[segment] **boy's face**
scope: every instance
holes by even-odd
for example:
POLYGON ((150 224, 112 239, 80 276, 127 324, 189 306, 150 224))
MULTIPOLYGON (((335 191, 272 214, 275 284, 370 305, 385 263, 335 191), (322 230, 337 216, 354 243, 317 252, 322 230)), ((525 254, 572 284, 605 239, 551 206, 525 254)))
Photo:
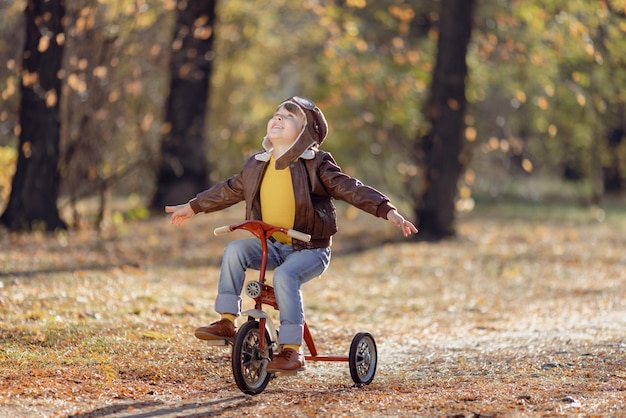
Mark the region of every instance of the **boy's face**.
POLYGON ((292 109, 295 111, 290 111, 283 105, 277 109, 273 116, 267 123, 267 136, 274 146, 288 146, 292 144, 300 134, 304 125, 304 115, 296 109, 292 109))

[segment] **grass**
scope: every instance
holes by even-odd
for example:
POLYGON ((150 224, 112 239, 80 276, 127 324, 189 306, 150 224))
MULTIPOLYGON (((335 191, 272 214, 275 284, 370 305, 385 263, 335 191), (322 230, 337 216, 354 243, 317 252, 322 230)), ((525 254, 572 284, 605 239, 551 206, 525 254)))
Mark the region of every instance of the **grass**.
POLYGON ((273 380, 264 393, 250 399, 237 390, 231 375, 229 349, 208 347, 191 336, 195 327, 214 320, 213 304, 222 247, 232 237, 212 237, 212 228, 238 220, 238 210, 195 218, 180 229, 170 226, 165 218, 123 224, 116 232, 102 237, 87 230, 61 235, 1 236, 0 248, 0 411, 9 416, 180 416, 184 415, 257 416, 353 416, 357 414, 382 416, 619 416, 626 407, 626 340, 626 258, 624 254, 626 214, 608 208, 600 221, 593 210, 529 205, 480 206, 477 211, 459 217, 458 238, 440 243, 387 242, 396 232, 385 223, 364 215, 343 214, 329 272, 303 286, 307 317, 321 354, 346 354, 353 334, 369 330, 376 338, 380 357, 376 378, 368 387, 354 388, 345 364, 309 363, 306 374, 273 380))

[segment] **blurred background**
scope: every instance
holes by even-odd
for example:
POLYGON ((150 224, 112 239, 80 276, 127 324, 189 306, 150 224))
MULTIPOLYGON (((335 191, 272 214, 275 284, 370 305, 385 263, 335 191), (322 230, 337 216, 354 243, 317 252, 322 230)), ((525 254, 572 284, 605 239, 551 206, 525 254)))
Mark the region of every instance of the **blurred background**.
POLYGON ((299 3, 282 0, 74 0, 0 0, 0 212, 5 230, 105 227, 117 219, 146 219, 165 204, 184 203, 202 189, 239 171, 244 158, 259 149, 267 121, 279 101, 296 94, 312 98, 325 113, 331 132, 323 148, 331 152, 346 172, 389 194, 426 234, 438 239, 455 234, 454 218, 461 212, 474 210, 482 202, 552 202, 599 207, 607 202, 623 202, 626 173, 626 0, 491 0, 307 0, 299 3))

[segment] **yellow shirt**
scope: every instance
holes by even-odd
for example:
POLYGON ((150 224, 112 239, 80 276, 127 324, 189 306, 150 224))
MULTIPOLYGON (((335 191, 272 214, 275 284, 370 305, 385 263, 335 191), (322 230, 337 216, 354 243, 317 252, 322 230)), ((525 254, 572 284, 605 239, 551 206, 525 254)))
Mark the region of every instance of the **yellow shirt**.
MULTIPOLYGON (((276 170, 274 157, 272 157, 262 180, 260 190, 260 198, 262 217, 263 221, 273 225, 290 229, 294 227, 295 211, 295 198, 290 170, 288 167, 282 170, 276 170)), ((291 244, 291 238, 282 233, 276 233, 272 236, 278 241, 285 244, 291 244)))

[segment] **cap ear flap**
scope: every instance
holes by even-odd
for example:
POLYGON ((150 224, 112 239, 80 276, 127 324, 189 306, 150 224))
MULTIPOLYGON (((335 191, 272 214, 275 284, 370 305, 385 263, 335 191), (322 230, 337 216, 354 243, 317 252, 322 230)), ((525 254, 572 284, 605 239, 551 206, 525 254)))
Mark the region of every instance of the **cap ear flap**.
POLYGON ((318 139, 316 141, 320 146, 326 138, 328 131, 328 126, 325 118, 323 114, 317 107, 314 111, 311 111, 312 117, 312 123, 308 124, 313 126, 311 126, 313 137, 318 139))

